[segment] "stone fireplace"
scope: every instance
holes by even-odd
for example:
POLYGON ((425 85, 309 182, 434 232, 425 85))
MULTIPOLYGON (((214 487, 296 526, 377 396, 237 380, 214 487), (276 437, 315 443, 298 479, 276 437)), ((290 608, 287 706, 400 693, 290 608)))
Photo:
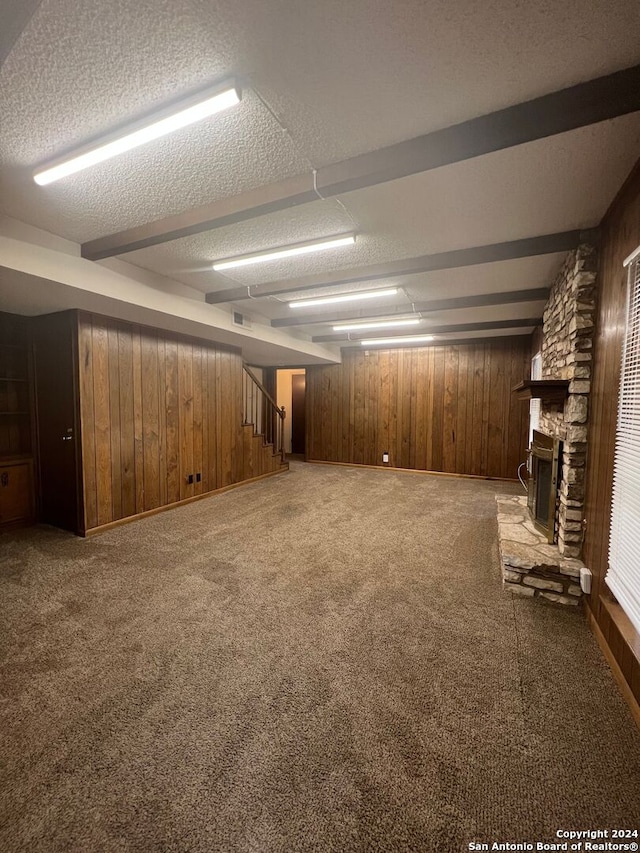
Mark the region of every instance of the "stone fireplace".
POLYGON ((577 605, 582 594, 579 582, 583 534, 585 471, 595 305, 597 257, 594 246, 583 244, 569 254, 551 288, 544 313, 540 341, 542 376, 538 382, 522 383, 540 392, 540 417, 531 450, 529 492, 526 497, 497 496, 500 550, 504 587, 517 594, 544 599, 566 605, 577 605), (542 385, 555 392, 542 395, 542 385))
POLYGON ((541 349, 543 379, 563 379, 569 381, 568 394, 564 403, 549 404, 542 402, 539 428, 540 432, 563 443, 558 475, 558 496, 556 508, 554 538, 561 556, 578 557, 581 552, 583 536, 585 469, 594 324, 597 254, 593 246, 583 244, 567 256, 564 264, 551 289, 543 317, 541 349))

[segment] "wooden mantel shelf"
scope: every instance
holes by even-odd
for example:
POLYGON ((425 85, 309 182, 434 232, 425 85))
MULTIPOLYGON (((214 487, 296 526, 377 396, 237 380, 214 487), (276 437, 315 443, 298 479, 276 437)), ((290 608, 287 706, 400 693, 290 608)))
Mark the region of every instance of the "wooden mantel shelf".
POLYGON ((519 399, 528 400, 538 398, 547 403, 554 404, 559 404, 564 402, 568 394, 569 380, 525 380, 517 385, 512 389, 512 393, 515 393, 519 399))

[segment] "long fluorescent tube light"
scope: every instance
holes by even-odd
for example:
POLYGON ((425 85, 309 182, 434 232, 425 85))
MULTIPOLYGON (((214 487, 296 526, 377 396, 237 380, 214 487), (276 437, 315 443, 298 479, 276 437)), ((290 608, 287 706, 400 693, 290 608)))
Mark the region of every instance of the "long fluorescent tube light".
POLYGON ((142 126, 110 141, 66 158, 55 164, 35 172, 34 179, 37 184, 45 185, 95 165, 218 113, 239 103, 241 99, 241 91, 233 86, 211 95, 211 89, 205 99, 201 93, 181 103, 177 113, 174 107, 168 116, 165 111, 152 117, 142 126))
POLYGON ((213 264, 213 270, 218 271, 247 266, 259 263, 307 254, 334 248, 355 244, 356 238, 354 234, 339 237, 292 246, 261 253, 221 261, 213 264))
POLYGON ((426 342, 434 340, 434 335, 424 335, 422 336, 400 336, 391 338, 362 340, 361 342, 361 346, 391 345, 426 342))
POLYGON ((421 321, 418 317, 417 319, 413 319, 391 320, 375 322, 367 322, 344 325, 334 325, 332 330, 337 332, 342 331, 350 331, 397 327, 402 327, 419 325, 421 321))
POLYGON ((332 296, 294 301, 288 303, 290 308, 300 308, 321 305, 348 302, 396 295, 398 291, 397 287, 388 289, 371 291, 354 292, 337 296, 332 296))

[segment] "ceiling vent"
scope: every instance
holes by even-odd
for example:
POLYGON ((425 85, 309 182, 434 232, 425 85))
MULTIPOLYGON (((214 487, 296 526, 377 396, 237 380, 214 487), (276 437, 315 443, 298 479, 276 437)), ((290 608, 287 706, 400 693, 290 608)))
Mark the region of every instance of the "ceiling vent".
POLYGON ((247 329, 251 329, 252 325, 251 321, 244 315, 240 311, 233 310, 232 315, 232 319, 233 325, 247 329))

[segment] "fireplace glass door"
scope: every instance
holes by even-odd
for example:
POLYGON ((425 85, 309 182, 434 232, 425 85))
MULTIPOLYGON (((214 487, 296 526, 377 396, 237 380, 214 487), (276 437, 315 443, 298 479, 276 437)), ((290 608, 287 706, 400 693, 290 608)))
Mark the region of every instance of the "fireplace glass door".
POLYGON ((537 529, 544 534, 549 542, 554 542, 557 487, 558 471, 560 452, 560 442, 551 437, 534 429, 530 451, 531 459, 530 469, 531 473, 528 485, 528 505, 532 520, 537 529))

